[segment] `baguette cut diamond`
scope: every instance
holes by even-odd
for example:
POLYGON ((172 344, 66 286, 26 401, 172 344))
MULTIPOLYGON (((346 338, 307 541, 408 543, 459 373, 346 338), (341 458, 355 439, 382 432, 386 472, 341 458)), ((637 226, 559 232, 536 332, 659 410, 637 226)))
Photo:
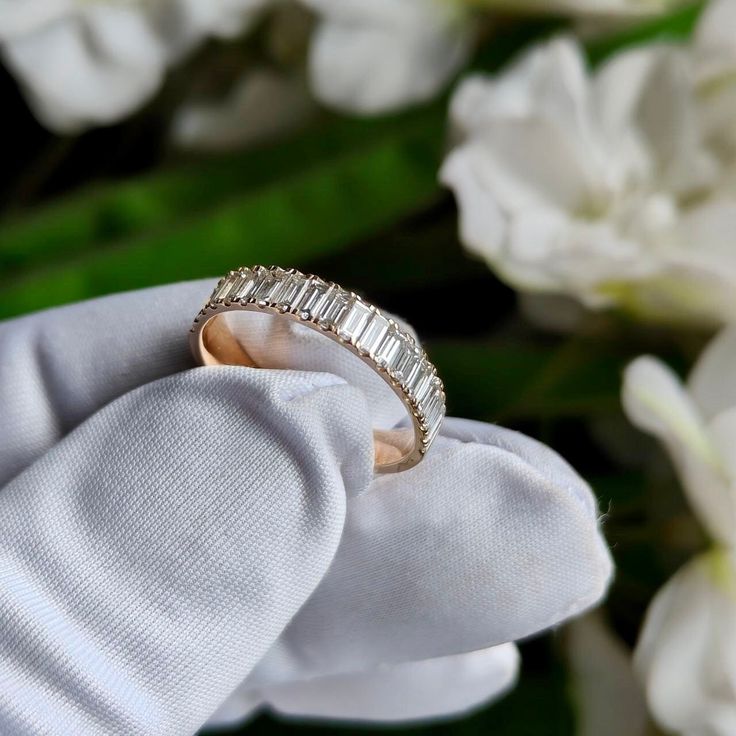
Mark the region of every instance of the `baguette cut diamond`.
POLYGON ((350 303, 350 295, 338 286, 332 284, 326 293, 322 301, 317 308, 319 313, 318 320, 320 325, 326 328, 331 329, 335 327, 338 322, 348 310, 350 303))
POLYGON ((276 282, 273 288, 272 288, 269 300, 272 304, 278 304, 282 303, 284 295, 290 284, 291 274, 282 272, 275 274, 276 282))
POLYGON ((395 326, 391 325, 386 335, 374 355, 374 359, 380 367, 388 368, 399 352, 402 344, 399 335, 395 326))
POLYGON ((436 389, 429 396, 422 406, 422 412, 425 424, 431 429, 439 420, 444 410, 444 403, 442 399, 442 393, 440 389, 436 389))
POLYGON ((422 383, 431 376, 431 365, 426 361, 422 360, 418 360, 410 372, 406 380, 406 389, 410 396, 417 397, 418 390, 422 383))
POLYGON ((407 368, 403 384, 404 389, 411 395, 413 392, 413 386, 414 386, 421 369, 421 360, 419 355, 416 360, 407 368))
POLYGON ((403 342, 402 349, 390 369, 395 379, 405 386, 407 379, 415 364, 421 357, 418 349, 413 342, 406 337, 403 342))
POLYGON ((359 350, 368 354, 374 357, 390 327, 388 319, 376 312, 361 334, 359 339, 356 344, 359 350))
POLYGON ((248 295, 252 281, 252 275, 248 272, 241 272, 236 275, 233 285, 228 295, 228 300, 241 300, 248 295))
POLYGON ((320 279, 313 278, 309 280, 307 287, 300 293, 299 300, 294 302, 293 307, 304 319, 313 319, 316 315, 316 308, 322 300, 328 289, 328 285, 320 279))
POLYGON ((395 337, 397 347, 387 361, 386 367, 390 375, 394 375, 399 365, 405 362, 407 354, 411 349, 411 344, 405 334, 397 330, 395 337))
POLYGON ((261 281, 260 282, 251 294, 251 296, 257 302, 269 303, 272 293, 277 285, 277 279, 274 273, 265 273, 261 281))
MULTIPOLYGON (((215 364, 221 361, 205 340, 205 324, 223 312, 238 310, 267 312, 283 319, 297 320, 313 329, 322 331, 373 367, 401 399, 409 413, 414 433, 414 443, 407 448, 402 442, 400 456, 386 461, 377 460, 376 470, 403 470, 417 463, 426 452, 439 430, 445 411, 445 397, 442 383, 427 356, 410 333, 352 292, 314 276, 307 276, 293 269, 256 266, 232 271, 217 283, 206 305, 195 319, 191 339, 192 349, 196 357, 205 364, 215 364)), ((219 347, 220 337, 212 345, 219 347)))
POLYGON ((244 274, 239 272, 233 275, 231 286, 227 293, 224 297, 224 301, 231 301, 238 298, 244 286, 249 279, 244 274))
POLYGON ((289 274, 285 280, 279 300, 279 302, 284 311, 292 310, 301 297, 302 292, 308 287, 307 278, 300 274, 289 274))
POLYGON ((231 276, 222 280, 214 290, 210 299, 214 302, 223 301, 230 290, 233 286, 233 277, 231 276))
POLYGON ((344 339, 351 341, 354 345, 373 314, 370 307, 361 301, 355 300, 348 311, 337 325, 338 335, 344 339))
POLYGON ((424 369, 419 380, 418 381, 416 387, 413 391, 414 396, 417 403, 421 404, 425 399, 434 385, 439 380, 435 374, 432 365, 427 361, 424 369))
POLYGON ((241 301, 251 300, 254 299, 254 295, 258 292, 261 285, 267 276, 267 271, 263 270, 258 270, 253 272, 248 280, 246 288, 242 296, 240 297, 241 301))

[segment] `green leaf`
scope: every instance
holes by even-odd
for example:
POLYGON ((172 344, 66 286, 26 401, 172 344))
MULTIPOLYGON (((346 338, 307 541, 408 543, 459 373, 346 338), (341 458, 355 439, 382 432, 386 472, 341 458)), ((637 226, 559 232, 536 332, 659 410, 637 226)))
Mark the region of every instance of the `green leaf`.
MULTIPOLYGON (((429 120, 405 129, 400 136, 364 143, 358 149, 321 161, 302 171, 245 192, 233 194, 205 210, 179 215, 172 220, 153 207, 146 209, 142 195, 132 199, 142 202, 140 218, 128 237, 74 259, 55 260, 46 269, 36 269, 0 284, 0 317, 116 291, 217 274, 238 265, 259 262, 298 265, 316 256, 346 247, 355 240, 389 225, 433 201, 439 194, 436 172, 442 139, 442 122, 429 120), (139 222, 159 219, 161 227, 137 231, 139 222)), ((90 219, 79 231, 92 239, 90 219)), ((118 205, 127 195, 113 195, 118 205)), ((202 179, 199 188, 206 188, 207 180, 202 179)), ((156 186, 168 191, 157 179, 156 186)))
POLYGON ((48 205, 40 206, 0 221, 0 271, 7 275, 94 250, 144 232, 172 226, 183 217, 189 218, 219 206, 229 198, 252 191, 389 139, 399 141, 410 138, 423 128, 441 137, 445 112, 435 105, 401 116, 362 121, 338 119, 325 122, 285 143, 231 155, 199 160, 131 180, 90 186, 48 205))
POLYGON ((445 382, 450 403, 449 410, 454 414, 496 421, 587 416, 618 411, 621 372, 629 357, 619 346, 599 341, 573 339, 558 346, 509 342, 485 344, 475 342, 441 341, 430 344, 430 354, 445 382))
MULTIPOLYGON (((471 62, 472 67, 480 71, 496 71, 530 44, 538 42, 557 34, 575 32, 570 20, 561 16, 539 14, 534 17, 531 12, 519 22, 519 15, 512 9, 498 27, 498 32, 489 36, 487 42, 482 45, 471 62)), ((690 36, 705 5, 702 0, 681 5, 670 12, 635 23, 624 29, 588 41, 584 44, 590 61, 596 65, 618 50, 637 44, 659 41, 676 41, 685 39, 690 36)), ((483 6, 483 0, 478 3, 483 6)))
MULTIPOLYGON (((442 154, 446 99, 439 99, 433 104, 404 114, 376 120, 327 119, 314 129, 280 145, 240 154, 202 160, 133 180, 90 187, 58 201, 0 221, 0 317, 113 291, 221 271, 240 263, 278 260, 297 265, 320 255, 341 251, 353 242, 375 237, 408 215, 421 210, 437 198, 439 190, 435 180, 442 154)), ((701 5, 691 6, 589 47, 592 60, 599 60, 619 46, 652 38, 681 37, 690 32, 701 5)), ((516 23, 488 43, 476 58, 480 66, 496 68, 524 45, 559 27, 556 21, 516 23)), ((413 268, 406 257, 402 261, 418 280, 437 280, 447 273, 447 268, 413 268)))
POLYGON ((631 46, 647 43, 680 41, 689 38, 706 3, 700 1, 679 7, 671 13, 660 16, 619 33, 590 42, 587 46, 588 58, 594 65, 599 63, 615 52, 631 46))

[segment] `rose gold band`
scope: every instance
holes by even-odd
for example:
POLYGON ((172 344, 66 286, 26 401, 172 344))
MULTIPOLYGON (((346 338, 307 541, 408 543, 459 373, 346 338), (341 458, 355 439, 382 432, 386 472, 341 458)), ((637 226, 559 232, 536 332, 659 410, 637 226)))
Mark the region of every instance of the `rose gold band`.
POLYGON ((191 348, 196 360, 203 365, 236 364, 258 367, 245 348, 236 341, 225 321, 216 317, 226 312, 235 311, 263 312, 297 321, 322 333, 343 346, 376 371, 402 401, 411 419, 412 429, 374 430, 377 472, 397 472, 410 468, 421 460, 438 432, 445 410, 445 397, 443 387, 434 367, 411 335, 357 295, 336 285, 291 269, 257 267, 235 270, 219 281, 210 298, 195 319, 190 334, 191 348))

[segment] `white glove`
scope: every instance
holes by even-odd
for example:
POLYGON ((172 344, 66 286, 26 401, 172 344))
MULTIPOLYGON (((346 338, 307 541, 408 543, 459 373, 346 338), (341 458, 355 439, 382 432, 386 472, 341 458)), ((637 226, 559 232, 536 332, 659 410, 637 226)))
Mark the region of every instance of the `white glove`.
POLYGON ((302 370, 253 369, 241 367, 191 368, 186 332, 210 285, 196 282, 118 295, 0 323, 0 734, 64 734, 180 735, 193 733, 204 724, 242 718, 264 703, 282 713, 384 720, 410 719, 464 711, 511 686, 518 666, 514 640, 553 625, 597 602, 607 586, 612 564, 598 528, 596 505, 585 483, 552 451, 516 433, 471 421, 451 419, 421 465, 398 475, 373 476, 372 424, 398 421, 386 386, 349 353, 320 335, 278 318, 261 335, 269 340, 270 359, 302 370))

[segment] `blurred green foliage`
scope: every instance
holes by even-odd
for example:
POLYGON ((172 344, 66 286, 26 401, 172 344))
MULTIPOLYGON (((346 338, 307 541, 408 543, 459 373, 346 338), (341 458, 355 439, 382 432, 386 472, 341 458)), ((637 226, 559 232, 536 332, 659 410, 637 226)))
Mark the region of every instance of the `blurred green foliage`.
MULTIPOLYGON (((378 120, 328 120, 286 142, 249 152, 200 160, 126 181, 91 185, 52 203, 9 215, 0 221, 0 318, 120 290, 143 287, 166 281, 218 274, 236 265, 263 261, 300 264, 318 255, 346 248, 368 234, 384 231, 404 217, 427 207, 441 195, 436 176, 444 146, 445 99, 407 114, 378 120)), ((690 6, 640 28, 590 44, 590 58, 597 62, 619 46, 654 38, 685 36, 697 16, 698 6, 690 6)), ((560 28, 558 22, 530 23, 510 27, 479 50, 474 66, 489 69, 499 67, 527 43, 560 28)))
POLYGON ((452 411, 460 416, 470 415, 505 423, 533 418, 537 419, 587 416, 616 411, 619 405, 620 374, 629 356, 619 347, 589 340, 568 340, 552 350, 544 344, 497 340, 487 344, 477 341, 458 342, 446 341, 433 343, 433 358, 443 378, 455 388, 450 398, 452 411))
POLYGON ((368 232, 385 227, 437 197, 436 166, 443 138, 441 117, 436 109, 398 120, 336 122, 291 143, 205 163, 75 195, 30 214, 11 219, 0 231, 0 260, 4 276, 0 284, 0 317, 121 290, 224 272, 236 265, 261 262, 302 263, 311 256, 345 247, 368 232))

